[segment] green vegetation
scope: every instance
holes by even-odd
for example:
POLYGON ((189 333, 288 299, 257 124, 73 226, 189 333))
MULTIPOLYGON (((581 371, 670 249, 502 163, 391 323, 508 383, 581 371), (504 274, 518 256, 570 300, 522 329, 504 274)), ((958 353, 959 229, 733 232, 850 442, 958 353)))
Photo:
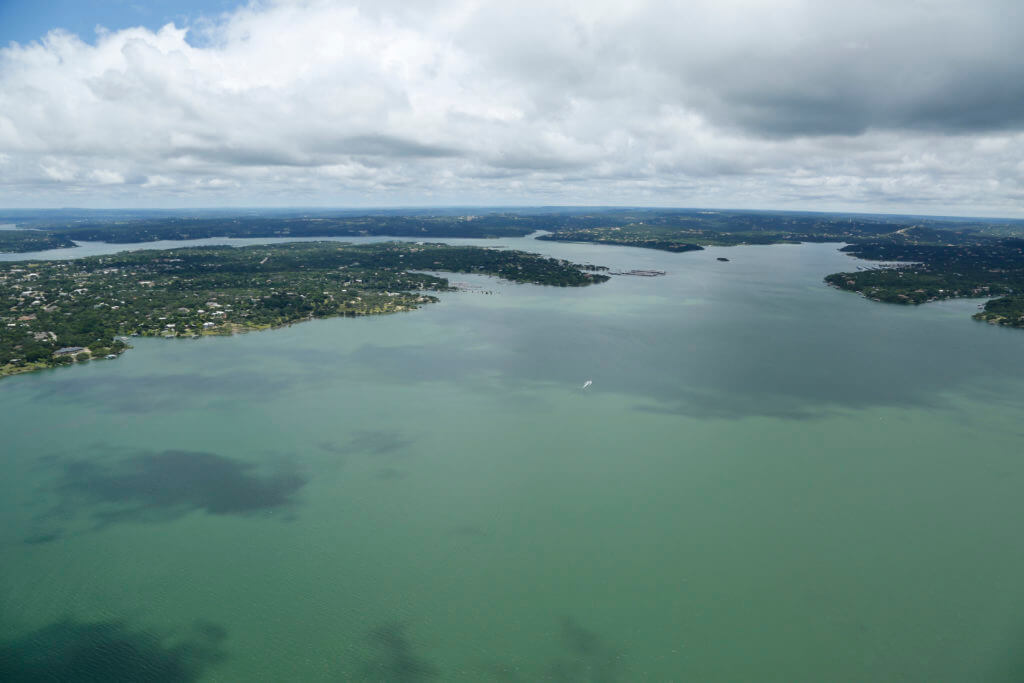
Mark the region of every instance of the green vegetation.
POLYGON ((499 214, 488 215, 434 216, 375 215, 334 217, 275 217, 253 216, 203 217, 174 216, 159 218, 138 218, 124 221, 36 222, 37 227, 63 239, 120 243, 134 243, 162 240, 185 240, 218 237, 252 238, 259 237, 316 237, 395 236, 423 238, 479 238, 523 236, 536 230, 535 221, 499 214))
POLYGON ((660 230, 652 230, 643 226, 632 225, 623 227, 603 227, 569 230, 538 236, 537 239, 549 241, 592 242, 603 244, 657 249, 672 252, 700 251, 704 248, 696 243, 697 236, 689 232, 685 233, 660 230))
POLYGON ((1005 223, 969 223, 906 218, 770 212, 707 211, 671 211, 638 210, 631 214, 623 213, 575 216, 562 222, 553 232, 537 239, 556 241, 594 242, 681 252, 701 249, 705 246, 723 246, 810 242, 853 242, 882 239, 904 242, 945 244, 970 242, 984 235, 1024 230, 1024 225, 1005 223))
POLYGON ((903 263, 895 267, 882 267, 828 275, 826 282, 841 289, 858 292, 873 300, 892 303, 915 304, 960 297, 1000 297, 989 301, 974 317, 991 323, 1024 328, 1024 244, 1024 240, 987 238, 968 245, 936 245, 889 242, 869 242, 847 246, 842 250, 860 258, 903 263))
POLYGON ((450 289, 445 278, 417 271, 448 271, 494 275, 515 282, 560 286, 583 286, 608 280, 608 276, 594 272, 599 269, 517 251, 417 243, 386 243, 354 246, 331 242, 311 242, 240 248, 214 247, 130 252, 65 261, 0 263, 0 376, 121 353, 131 335, 175 337, 220 334, 272 327, 319 317, 368 315, 411 310, 438 299, 427 292, 450 289))
MULTIPOLYGON (((0 230, 0 251, 26 251, 72 246, 72 240, 96 240, 119 243, 226 237, 408 236, 473 238, 527 235, 539 229, 548 232, 537 239, 643 247, 675 252, 699 250, 706 246, 816 242, 847 242, 846 252, 861 258, 902 262, 899 268, 870 268, 827 276, 827 283, 880 301, 914 304, 954 297, 1001 297, 988 302, 976 318, 997 324, 1024 327, 1024 263, 1021 252, 1024 221, 845 214, 668 209, 548 208, 474 212, 458 209, 303 212, 299 210, 274 210, 246 213, 210 210, 189 213, 157 210, 44 210, 0 211, 0 221, 15 221, 34 230, 0 230)), ((383 271, 400 267, 489 273, 517 281, 574 286, 601 280, 596 267, 541 266, 537 257, 472 255, 465 263, 451 251, 436 263, 425 263, 420 251, 405 251, 402 264, 376 261, 410 247, 390 246, 382 252, 372 246, 359 264, 339 264, 323 268, 371 269, 363 282, 391 283, 386 302, 367 288, 347 287, 346 293, 367 290, 355 299, 335 296, 331 303, 313 304, 318 297, 304 291, 294 295, 242 288, 231 324, 247 327, 274 325, 309 316, 375 313, 411 306, 401 285, 383 271), (245 297, 258 297, 263 303, 239 312, 245 297)), ((122 335, 125 329, 142 334, 192 334, 235 329, 212 319, 201 302, 187 301, 166 307, 162 329, 139 324, 139 319, 125 314, 101 316, 118 324, 102 331, 122 335)), ((52 357, 54 350, 34 336, 30 343, 0 344, 0 364, 19 357, 22 363, 73 362, 68 354, 52 357), (29 349, 48 348, 52 355, 43 361, 27 361, 29 349)), ((46 309, 69 303, 45 300, 41 310, 22 310, 23 301, 6 307, 32 320, 16 320, 13 328, 27 333, 56 332, 49 327, 23 324, 49 316, 46 309)), ((295 291, 289 279, 319 266, 293 261, 294 272, 266 280, 263 285, 295 291)), ((188 275, 189 287, 215 291, 218 281, 212 272, 188 275)), ((57 343, 91 348, 87 333, 71 331, 57 343)), ((143 264, 111 265, 111 258, 127 263, 128 255, 101 258, 106 268, 143 268, 143 264)), ((178 292, 182 286, 165 283, 167 292, 178 292)), ((425 250, 452 249, 428 244, 425 250)), ((38 266, 48 273, 60 266, 38 266)), ((354 254, 358 248, 348 246, 345 253, 354 254)), ((229 278, 224 286, 241 284, 229 278)))
MULTIPOLYGON (((57 239, 123 243, 227 237, 409 236, 426 239, 447 237, 466 238, 522 236, 538 230, 552 232, 540 239, 563 241, 586 241, 678 251, 698 250, 703 245, 762 244, 809 241, 857 241, 887 237, 940 244, 969 242, 979 236, 1003 237, 1024 235, 1024 221, 964 219, 794 212, 575 207, 478 211, 462 209, 397 210, 262 210, 258 211, 218 210, 179 211, 167 210, 30 210, 0 211, 0 222, 8 221, 49 233, 57 239)), ((71 246, 66 242, 54 242, 59 246, 71 246)))
POLYGON ((976 319, 995 324, 1019 328, 1024 327, 1024 295, 1010 295, 990 300, 985 303, 983 310, 972 316, 976 319))
POLYGON ((35 230, 0 230, 0 252, 15 252, 20 253, 72 247, 76 246, 70 238, 52 233, 35 230))

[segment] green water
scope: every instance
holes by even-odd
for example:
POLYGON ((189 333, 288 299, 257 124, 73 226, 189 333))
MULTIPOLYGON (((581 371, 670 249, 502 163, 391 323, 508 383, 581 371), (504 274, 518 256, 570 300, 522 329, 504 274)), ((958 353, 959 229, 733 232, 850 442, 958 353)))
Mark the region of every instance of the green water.
POLYGON ((487 290, 443 295, 443 302, 412 313, 373 318, 324 320, 233 338, 142 340, 121 358, 0 381, 0 677, 74 671, 76 680, 331 681, 1017 681, 1024 675, 1024 448, 1024 334, 972 322, 976 301, 907 308, 882 305, 824 287, 823 275, 857 265, 830 245, 745 247, 684 254, 506 239, 502 243, 614 267, 668 270, 662 278, 621 277, 587 289, 554 289, 453 276, 487 290))

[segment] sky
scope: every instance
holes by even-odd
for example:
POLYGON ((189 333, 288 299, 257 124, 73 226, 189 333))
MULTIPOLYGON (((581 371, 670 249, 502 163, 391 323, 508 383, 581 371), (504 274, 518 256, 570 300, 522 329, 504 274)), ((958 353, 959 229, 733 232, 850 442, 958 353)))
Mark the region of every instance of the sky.
POLYGON ((255 206, 610 205, 785 209, 1024 217, 1024 4, 1017 0, 615 0, 419 0, 263 0, 241 3, 228 0, 0 0, 0 207, 214 207, 255 206))

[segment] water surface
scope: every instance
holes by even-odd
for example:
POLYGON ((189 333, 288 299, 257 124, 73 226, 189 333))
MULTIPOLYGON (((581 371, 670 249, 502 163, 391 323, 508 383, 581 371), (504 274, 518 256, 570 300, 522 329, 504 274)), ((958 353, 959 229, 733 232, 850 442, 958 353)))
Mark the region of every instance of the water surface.
POLYGON ((143 340, 121 358, 0 381, 0 549, 0 678, 30 680, 71 671, 101 680, 150 678, 154 680, 623 681, 650 680, 819 681, 1014 681, 1024 673, 1024 546, 1018 538, 1024 509, 1022 333, 972 322, 976 302, 960 301, 910 308, 878 304, 822 285, 823 275, 856 266, 833 245, 742 247, 680 253, 502 238, 495 243, 613 267, 666 270, 665 278, 615 277, 608 284, 582 289, 546 288, 454 275, 483 289, 442 295, 442 303, 409 313, 361 319, 332 319, 230 338, 143 340))

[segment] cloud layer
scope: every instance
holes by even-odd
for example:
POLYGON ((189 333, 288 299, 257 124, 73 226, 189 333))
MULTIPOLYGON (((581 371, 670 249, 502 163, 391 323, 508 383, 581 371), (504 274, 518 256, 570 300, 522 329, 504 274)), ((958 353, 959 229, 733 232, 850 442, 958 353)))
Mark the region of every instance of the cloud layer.
POLYGON ((56 31, 37 42, 0 48, 0 205, 346 205, 602 203, 1024 215, 1024 9, 1009 0, 962 2, 919 0, 902 3, 727 0, 647 3, 439 0, 424 3, 307 1, 258 3, 196 26, 104 32, 93 43, 56 31))

